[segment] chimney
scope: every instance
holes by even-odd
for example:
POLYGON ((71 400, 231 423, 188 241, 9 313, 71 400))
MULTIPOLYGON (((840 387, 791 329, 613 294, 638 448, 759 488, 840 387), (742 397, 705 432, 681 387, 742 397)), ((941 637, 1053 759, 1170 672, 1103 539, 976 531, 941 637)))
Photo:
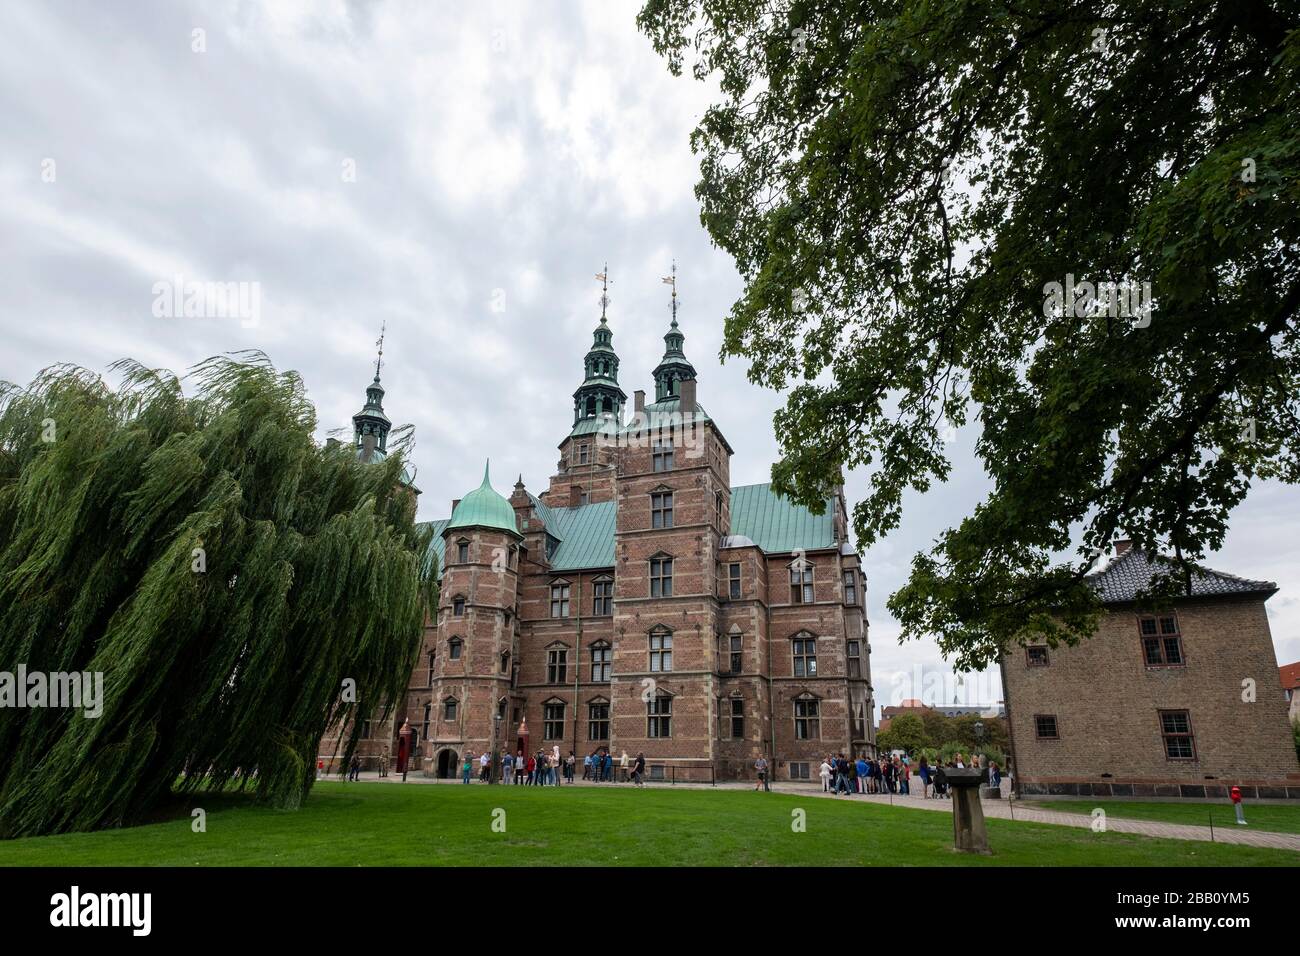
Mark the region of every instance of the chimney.
POLYGON ((634 412, 643 412, 645 408, 645 390, 639 389, 634 391, 634 412))
POLYGON ((461 499, 453 499, 451 505, 451 509, 454 513, 455 508, 459 505, 461 499))
POLYGON ((1114 541, 1114 547, 1115 555, 1117 558, 1127 553, 1132 547, 1132 539, 1124 538, 1114 541))
POLYGON ((684 379, 679 382, 680 405, 680 409, 683 414, 692 413, 696 410, 696 388, 697 382, 693 379, 684 379))

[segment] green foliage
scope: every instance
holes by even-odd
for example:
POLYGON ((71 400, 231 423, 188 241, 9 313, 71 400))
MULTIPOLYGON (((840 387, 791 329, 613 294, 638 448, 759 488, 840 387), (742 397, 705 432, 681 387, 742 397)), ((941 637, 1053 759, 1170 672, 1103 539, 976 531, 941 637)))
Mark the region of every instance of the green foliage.
POLYGON ((926 744, 925 728, 921 718, 915 714, 905 713, 892 718, 889 728, 886 732, 890 742, 890 749, 902 749, 910 754, 926 744))
MULTIPOLYGON (((913 560, 909 582, 888 602, 907 639, 934 634, 960 669, 981 668, 1009 642, 1033 636, 1070 644, 1092 633, 1099 604, 1084 575, 1116 535, 1176 556, 1179 571, 1222 544, 1229 515, 1258 477, 1300 480, 1300 365, 1296 357, 1300 292, 1300 11, 1292 4, 1132 0, 1126 3, 921 3, 914 0, 647 0, 637 21, 675 73, 686 67, 719 84, 720 95, 691 138, 701 158, 701 218, 714 240, 734 257, 746 284, 726 323, 723 354, 746 357, 752 380, 789 392, 775 423, 784 456, 772 470, 775 487, 815 508, 846 467, 871 470, 866 495, 853 512, 862 547, 898 526, 904 494, 948 478, 944 430, 978 421, 977 451, 993 488, 974 512, 913 560), (1080 282, 1150 283, 1150 318, 1048 308, 1049 289, 1069 276, 1080 282)), ((1153 598, 1180 585, 1175 573, 1153 590, 1153 598)))
POLYGON ((123 378, 117 389, 80 367, 48 368, 28 388, 0 385, 0 670, 103 672, 103 712, 97 720, 67 709, 0 710, 0 836, 28 835, 122 825, 147 815, 182 777, 181 790, 192 791, 208 777, 218 788, 237 777, 274 807, 297 807, 312 787, 317 746, 326 728, 354 711, 341 692, 346 678, 355 681, 357 703, 368 710, 401 693, 419 650, 423 619, 436 604, 436 573, 427 529, 415 526, 412 495, 400 485, 405 437, 382 464, 362 465, 348 446, 320 447, 313 440, 315 414, 296 373, 278 373, 260 353, 208 360, 195 368, 196 393, 186 397, 176 376, 124 361, 113 367, 123 378))

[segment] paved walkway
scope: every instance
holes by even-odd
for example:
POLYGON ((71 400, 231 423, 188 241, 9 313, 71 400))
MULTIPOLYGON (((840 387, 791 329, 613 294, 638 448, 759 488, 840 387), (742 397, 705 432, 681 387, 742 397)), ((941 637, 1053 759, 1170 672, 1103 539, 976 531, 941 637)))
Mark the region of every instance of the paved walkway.
MULTIPOLYGON (((1258 830, 1231 825, 1226 827, 1211 827, 1123 818, 1108 813, 1106 821, 1106 831, 1170 839, 1192 840, 1300 851, 1300 835, 1258 830)), ((1001 800, 984 800, 981 805, 987 819, 1004 819, 1090 829, 1093 821, 1089 814, 1049 810, 1001 800)), ((822 791, 819 784, 805 784, 782 782, 773 787, 774 792, 829 799, 848 800, 939 812, 951 813, 951 800, 898 795, 854 795, 850 797, 838 797, 822 791)), ((656 788, 752 790, 752 784, 729 782, 716 784, 647 782, 647 786, 656 788)), ((437 780, 416 772, 408 775, 408 783, 462 785, 460 780, 437 780)), ((360 782, 401 783, 401 777, 392 775, 381 779, 374 773, 362 773, 360 782)), ((597 784, 578 780, 576 786, 616 786, 608 783, 597 784)), ((330 776, 329 780, 338 781, 338 776, 330 776)), ((472 785, 483 786, 476 779, 472 785)))

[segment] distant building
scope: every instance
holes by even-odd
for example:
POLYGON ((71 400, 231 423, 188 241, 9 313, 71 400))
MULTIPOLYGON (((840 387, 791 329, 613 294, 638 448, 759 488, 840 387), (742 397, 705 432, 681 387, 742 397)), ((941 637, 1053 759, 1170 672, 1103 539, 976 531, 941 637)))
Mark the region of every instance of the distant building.
POLYGON ((1278 586, 1201 568, 1191 574, 1191 595, 1175 598, 1165 610, 1148 613, 1135 600, 1168 563, 1119 541, 1111 565, 1089 577, 1106 609, 1095 634, 1075 647, 1018 646, 1002 655, 1001 668, 1008 709, 1017 791, 1026 794, 1222 797, 1231 785, 1240 785, 1249 797, 1300 798, 1300 776, 1284 699, 1272 685, 1278 667, 1264 604, 1278 586))
POLYGON ((996 717, 1005 718, 1006 710, 1002 701, 989 705, 944 705, 932 706, 923 704, 921 700, 911 698, 903 700, 899 705, 883 706, 877 729, 877 734, 889 730, 893 718, 908 713, 920 715, 924 710, 950 718, 955 718, 972 714, 988 718, 996 717))
POLYGON ((1300 721, 1300 661, 1279 668, 1284 695, 1289 707, 1289 718, 1293 721, 1300 721))

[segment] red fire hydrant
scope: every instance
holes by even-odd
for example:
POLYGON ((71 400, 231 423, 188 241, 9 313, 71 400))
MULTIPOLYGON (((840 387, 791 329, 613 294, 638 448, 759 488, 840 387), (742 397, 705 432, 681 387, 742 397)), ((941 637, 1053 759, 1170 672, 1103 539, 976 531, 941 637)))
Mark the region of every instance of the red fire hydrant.
POLYGON ((1244 809, 1242 803, 1242 795, 1240 787, 1235 785, 1230 788, 1230 797, 1235 809, 1236 817, 1236 822, 1240 825, 1248 825, 1244 815, 1244 809))

